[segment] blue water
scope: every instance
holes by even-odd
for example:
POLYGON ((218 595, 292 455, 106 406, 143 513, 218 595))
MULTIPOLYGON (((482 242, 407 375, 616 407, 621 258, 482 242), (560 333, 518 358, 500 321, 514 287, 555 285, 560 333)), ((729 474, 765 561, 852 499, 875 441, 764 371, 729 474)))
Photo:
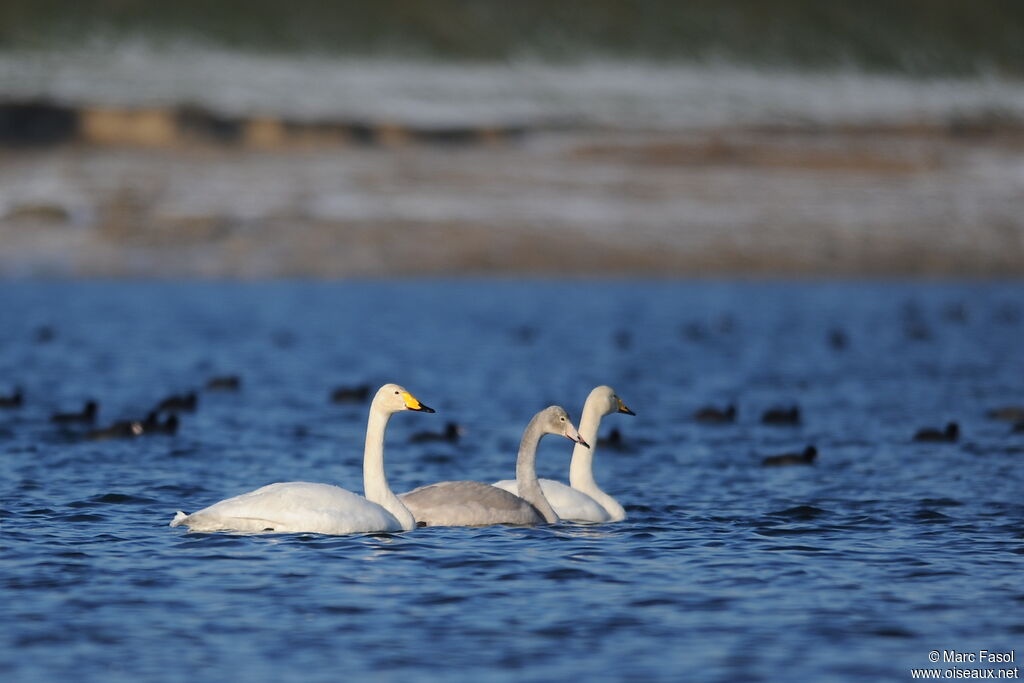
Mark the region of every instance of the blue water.
MULTIPOLYGON (((1024 435, 984 415, 987 408, 1024 403, 1024 284, 968 284, 429 282, 398 283, 5 283, 0 286, 0 395, 24 386, 25 405, 0 411, 0 674, 3 681, 94 681, 579 680, 907 680, 932 649, 1020 649, 1024 626, 1024 435), (630 519, 618 524, 483 529, 441 528, 357 536, 192 534, 166 527, 172 516, 277 480, 324 481, 361 491, 361 446, 367 406, 330 404, 328 394, 337 385, 399 381, 438 413, 395 415, 388 430, 386 469, 396 492, 447 478, 509 478, 521 429, 538 409, 560 402, 577 418, 586 393, 599 382, 613 385, 638 416, 607 416, 601 430, 621 428, 627 448, 596 452, 597 480, 626 506, 630 519), (184 413, 179 434, 95 443, 47 421, 51 411, 77 409, 89 396, 101 401, 100 424, 141 415, 166 394, 201 388, 207 378, 227 372, 243 377, 239 393, 201 393, 196 413, 184 413), (759 458, 812 445, 821 452, 816 466, 761 468, 759 458), (451 419, 468 430, 459 445, 408 443, 413 431, 442 428, 451 419), (964 436, 954 444, 914 444, 915 430, 958 420, 964 436), (707 402, 740 408, 735 425, 700 425, 689 416, 707 402), (759 424, 762 409, 796 403, 804 413, 800 427, 759 424), (833 328, 846 334, 846 349, 827 343, 833 328)), ((540 475, 564 479, 572 444, 550 436, 540 444, 540 475)))

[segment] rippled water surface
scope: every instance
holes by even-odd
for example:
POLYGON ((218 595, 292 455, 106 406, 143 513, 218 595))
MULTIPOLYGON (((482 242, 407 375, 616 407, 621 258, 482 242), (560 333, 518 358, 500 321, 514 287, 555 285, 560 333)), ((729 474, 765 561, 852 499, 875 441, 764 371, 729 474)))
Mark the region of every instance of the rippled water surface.
MULTIPOLYGON (((1024 632, 1024 434, 984 415, 991 408, 1024 402, 1024 288, 1019 284, 801 284, 483 282, 175 284, 7 282, 0 286, 0 395, 24 387, 24 406, 0 410, 0 677, 6 680, 451 680, 907 680, 932 649, 1018 649, 1024 632), (605 525, 562 524, 540 528, 422 529, 407 533, 349 536, 192 534, 166 527, 176 509, 192 510, 272 481, 319 480, 361 491, 361 451, 367 406, 331 404, 327 396, 336 385, 399 381, 438 413, 395 415, 388 430, 386 468, 395 491, 447 478, 493 480, 512 476, 518 436, 533 413, 551 403, 563 404, 576 419, 591 387, 611 383, 638 416, 607 416, 601 432, 619 427, 625 447, 597 449, 597 479, 627 507, 627 521, 605 525), (164 395, 199 388, 198 410, 182 414, 179 434, 97 442, 48 422, 51 411, 76 409, 90 396, 101 402, 100 424, 142 415, 164 395), (815 466, 762 468, 760 458, 813 445, 821 452, 815 466), (450 419, 467 429, 459 445, 409 443, 413 431, 441 428, 450 419), (911 437, 918 428, 958 421, 964 436, 957 443, 918 444, 911 437), (706 403, 739 406, 735 424, 701 425, 690 415, 706 403), (799 426, 762 426, 762 410, 794 403, 803 410, 799 426), (206 379, 229 372, 242 376, 240 392, 202 392, 206 379)), ((548 436, 538 454, 540 475, 565 479, 571 443, 548 436)))

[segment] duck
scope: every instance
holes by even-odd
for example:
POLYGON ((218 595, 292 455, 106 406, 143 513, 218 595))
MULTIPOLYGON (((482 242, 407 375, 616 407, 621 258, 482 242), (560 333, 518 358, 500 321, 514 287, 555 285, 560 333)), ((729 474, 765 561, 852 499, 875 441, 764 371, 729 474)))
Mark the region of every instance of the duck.
POLYGON ((0 408, 14 408, 23 406, 24 396, 23 391, 21 387, 16 387, 11 394, 4 396, 0 396, 0 408))
POLYGON ((699 422, 720 424, 734 422, 737 415, 736 405, 730 404, 723 409, 713 406, 704 406, 693 413, 693 419, 699 422))
MULTIPOLYGON (((560 518, 574 521, 604 523, 624 520, 627 515, 622 505, 613 497, 601 489, 595 481, 593 473, 593 458, 596 450, 588 445, 596 439, 602 416, 616 413, 635 415, 610 386, 600 385, 591 391, 585 402, 580 423, 580 435, 583 440, 574 447, 569 474, 569 485, 550 479, 539 480, 545 497, 560 518)), ((523 485, 516 480, 504 480, 495 482, 494 486, 517 494, 523 485)))
POLYGON ((917 431, 912 439, 917 442, 956 442, 959 437, 959 425, 955 422, 949 422, 943 431, 931 428, 922 429, 917 431))
POLYGON ((198 399, 195 390, 186 394, 168 396, 158 403, 155 410, 159 412, 191 412, 195 410, 197 405, 198 399))
POLYGON ((801 414, 798 406, 793 406, 788 408, 774 407, 767 410, 762 414, 761 421, 764 424, 779 425, 798 425, 801 421, 801 414))
POLYGON ((557 406, 550 406, 535 414, 528 424, 521 439, 516 465, 517 494, 496 486, 474 481, 446 481, 420 487, 399 495, 400 500, 410 510, 419 526, 486 526, 503 524, 516 525, 553 524, 559 522, 559 517, 546 498, 536 475, 535 464, 537 446, 543 436, 548 434, 559 435, 579 444, 586 445, 564 408, 557 406))
POLYGON ((96 401, 92 400, 88 400, 80 412, 70 412, 64 413, 58 412, 51 415, 50 422, 60 423, 83 422, 94 422, 98 412, 98 405, 96 401))
POLYGON ((363 384, 354 386, 341 386, 334 389, 331 394, 330 399, 332 403, 360 403, 364 402, 368 399, 371 388, 369 384, 363 384))
POLYGON ((384 469, 384 445, 386 428, 393 414, 405 411, 433 413, 432 409, 422 403, 405 388, 397 384, 390 383, 379 387, 370 405, 363 454, 363 476, 365 497, 331 484, 304 482, 278 482, 218 502, 191 514, 178 510, 170 522, 169 527, 185 526, 192 532, 242 532, 343 534, 408 531, 416 528, 416 520, 404 503, 390 490, 384 469))
POLYGON ((444 442, 457 443, 462 435, 465 431, 463 427, 452 421, 448 421, 443 432, 422 431, 414 433, 409 437, 409 441, 414 443, 437 442, 444 442))
POLYGON ((812 445, 808 445, 802 452, 796 453, 786 453, 763 458, 761 462, 761 466, 809 465, 813 464, 818 454, 816 447, 812 445))
POLYGON ((241 378, 236 375, 215 376, 207 380, 204 388, 208 391, 239 391, 241 384, 241 378))

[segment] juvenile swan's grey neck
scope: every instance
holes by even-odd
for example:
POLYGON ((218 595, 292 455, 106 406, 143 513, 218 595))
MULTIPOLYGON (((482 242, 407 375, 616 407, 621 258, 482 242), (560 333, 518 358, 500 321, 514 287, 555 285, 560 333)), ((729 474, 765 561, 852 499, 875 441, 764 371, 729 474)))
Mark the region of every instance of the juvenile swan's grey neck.
POLYGON ((559 518, 545 497, 536 474, 535 463, 538 444, 545 432, 541 425, 545 412, 537 414, 529 423, 522 438, 517 458, 516 469, 516 477, 519 496, 534 506, 549 525, 558 522, 559 518))
POLYGON ((397 519, 405 530, 414 529, 416 524, 413 515, 390 489, 385 475, 383 458, 384 436, 391 414, 372 404, 371 406, 366 432, 363 469, 364 485, 364 494, 367 499, 382 506, 397 519))

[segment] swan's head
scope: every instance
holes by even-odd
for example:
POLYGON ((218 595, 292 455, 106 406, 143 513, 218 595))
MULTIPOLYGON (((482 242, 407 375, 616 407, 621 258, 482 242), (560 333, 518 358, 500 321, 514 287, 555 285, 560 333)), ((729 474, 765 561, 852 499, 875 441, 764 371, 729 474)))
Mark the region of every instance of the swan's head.
POLYGON ((402 386, 390 382, 379 389, 373 401, 373 406, 392 413, 407 410, 432 413, 436 412, 422 403, 402 386))
POLYGON ((545 433, 560 435, 565 437, 588 448, 591 446, 581 437, 565 409, 559 406, 550 406, 539 414, 541 426, 545 433))
POLYGON ((602 407, 602 415, 614 413, 622 413, 630 415, 636 414, 626 406, 622 400, 610 386, 602 385, 592 390, 588 402, 592 400, 597 401, 597 405, 602 407))

